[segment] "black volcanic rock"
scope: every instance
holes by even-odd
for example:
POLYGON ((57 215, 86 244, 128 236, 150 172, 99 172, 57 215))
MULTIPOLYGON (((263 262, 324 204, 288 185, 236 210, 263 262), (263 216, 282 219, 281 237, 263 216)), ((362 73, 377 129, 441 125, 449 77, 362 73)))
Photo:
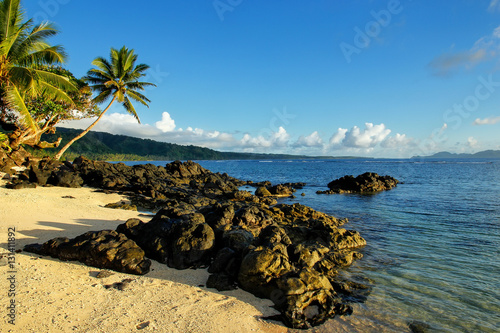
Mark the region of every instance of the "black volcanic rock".
POLYGON ((67 177, 67 183, 72 177, 79 183, 100 188, 108 192, 118 191, 129 196, 132 203, 158 211, 150 222, 145 223, 138 219, 130 219, 117 227, 116 231, 89 232, 74 239, 59 238, 26 247, 27 251, 49 255, 65 260, 78 260, 92 266, 143 275, 149 270, 150 262, 145 256, 178 269, 207 267, 210 275, 206 285, 223 291, 240 287, 258 296, 270 299, 281 313, 280 318, 288 326, 294 328, 306 328, 320 324, 336 315, 348 314, 352 311, 349 302, 356 299, 356 288, 352 288, 344 281, 340 282, 337 272, 362 257, 356 250, 367 243, 358 232, 341 228, 346 221, 298 204, 278 204, 274 196, 288 196, 303 183, 275 185, 265 181, 259 185, 270 193, 271 197, 260 197, 238 189, 248 183, 231 177, 226 174, 213 173, 192 162, 172 162, 163 167, 150 164, 133 166, 92 161, 80 156, 72 163, 48 163, 33 165, 23 178, 49 184, 55 176, 67 177))
POLYGON ((333 181, 328 184, 329 191, 317 191, 318 194, 352 193, 373 193, 392 189, 400 182, 396 179, 389 176, 380 176, 375 173, 368 172, 356 177, 348 175, 333 181))
POLYGON ((79 261, 87 265, 95 267, 109 269, 121 272, 139 275, 146 274, 149 270, 151 264, 150 260, 145 258, 145 253, 135 242, 129 239, 123 234, 110 230, 105 230, 97 232, 88 232, 73 239, 63 238, 56 238, 48 241, 42 244, 35 244, 27 245, 23 250, 43 255, 47 255, 64 260, 72 260, 79 261))

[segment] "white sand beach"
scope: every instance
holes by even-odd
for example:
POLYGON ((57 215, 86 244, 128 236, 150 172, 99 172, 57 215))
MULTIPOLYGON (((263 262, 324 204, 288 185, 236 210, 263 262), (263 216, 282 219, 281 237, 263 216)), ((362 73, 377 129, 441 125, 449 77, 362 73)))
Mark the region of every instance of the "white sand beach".
POLYGON ((7 304, 12 298, 8 296, 10 269, 7 263, 8 229, 15 226, 15 245, 18 250, 31 243, 41 243, 58 236, 74 237, 88 231, 111 229, 133 217, 148 221, 151 217, 135 212, 105 208, 105 204, 119 201, 125 198, 115 194, 96 193, 92 188, 77 188, 39 187, 35 189, 9 190, 4 187, 6 181, 0 181, 0 252, 3 256, 0 260, 0 290, 2 297, 0 332, 139 332, 288 332, 285 326, 258 319, 278 313, 270 307, 271 301, 257 298, 241 290, 220 293, 213 289, 204 288, 208 273, 204 270, 176 270, 154 261, 151 272, 143 276, 139 276, 117 273, 105 278, 95 277, 102 270, 74 262, 64 262, 48 257, 43 257, 25 252, 15 253, 15 325, 9 324, 7 304), (125 279, 133 279, 123 290, 103 287, 125 279))

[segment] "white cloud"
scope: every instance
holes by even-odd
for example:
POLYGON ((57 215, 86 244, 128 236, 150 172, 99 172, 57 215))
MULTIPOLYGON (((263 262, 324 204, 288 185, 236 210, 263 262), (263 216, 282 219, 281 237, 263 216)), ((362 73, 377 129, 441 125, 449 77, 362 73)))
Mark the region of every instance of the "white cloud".
POLYGON ((408 145, 412 144, 413 140, 412 139, 407 137, 406 134, 402 134, 397 133, 394 137, 389 137, 382 142, 381 145, 384 148, 401 149, 405 149, 408 145))
POLYGON ((348 130, 349 129, 338 128, 337 132, 330 138, 330 145, 336 145, 341 143, 344 139, 348 130))
MULTIPOLYGON (((430 62, 429 66, 435 75, 444 76, 451 74, 455 69, 463 67, 469 69, 482 62, 497 58, 500 53, 500 26, 494 29, 489 35, 479 38, 470 49, 463 51, 440 55, 430 62)), ((499 8, 500 0, 495 0, 490 3, 490 8, 499 8)))
MULTIPOLYGON (((366 123, 363 129, 355 126, 351 129, 338 128, 328 141, 324 141, 319 132, 315 131, 308 135, 304 135, 295 140, 291 140, 291 136, 284 127, 280 127, 275 131, 270 131, 255 135, 248 133, 244 134, 223 132, 215 130, 207 130, 193 127, 177 128, 174 120, 168 112, 162 112, 162 120, 155 122, 155 127, 148 124, 139 124, 132 115, 117 113, 105 114, 93 130, 142 138, 185 145, 192 145, 227 151, 261 152, 316 155, 332 154, 337 155, 343 154, 350 155, 356 155, 379 154, 380 156, 409 154, 407 150, 412 147, 413 141, 404 134, 397 134, 393 137, 389 137, 391 130, 386 128, 384 124, 375 125, 371 123, 366 123)), ((96 118, 65 122, 62 126, 82 129, 88 127, 96 118)))
POLYGON ((500 116, 496 117, 491 117, 483 119, 477 118, 473 123, 473 125, 493 125, 499 122, 500 122, 500 116))
POLYGON ((155 123, 156 127, 162 131, 163 132, 170 132, 174 130, 176 126, 175 123, 175 121, 173 120, 168 112, 163 112, 162 115, 162 120, 155 123))
POLYGON ((319 135, 318 131, 314 131, 314 132, 307 136, 300 136, 298 140, 294 143, 293 147, 323 147, 324 145, 323 140, 319 135))
POLYGON ((365 123, 365 129, 362 131, 359 127, 355 126, 349 131, 347 131, 345 137, 342 142, 345 146, 349 147, 358 148, 371 148, 382 142, 390 133, 391 131, 390 129, 386 129, 384 124, 376 125, 371 124, 373 123, 365 123))
POLYGON ((241 147, 247 149, 247 151, 254 151, 254 148, 283 148, 287 147, 290 137, 290 136, 283 127, 279 127, 278 132, 272 132, 267 139, 264 136, 260 135, 256 137, 253 137, 249 134, 245 134, 239 142, 241 147))
POLYGON ((478 141, 473 137, 469 137, 467 141, 467 146, 471 148, 474 148, 478 146, 478 141))

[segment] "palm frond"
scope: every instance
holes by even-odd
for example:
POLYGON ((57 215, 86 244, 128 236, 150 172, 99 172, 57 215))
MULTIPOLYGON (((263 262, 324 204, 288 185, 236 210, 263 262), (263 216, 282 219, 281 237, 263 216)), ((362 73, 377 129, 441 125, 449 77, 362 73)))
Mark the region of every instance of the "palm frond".
POLYGON ((37 74, 39 79, 44 81, 45 82, 50 83, 54 85, 60 89, 63 89, 69 92, 72 91, 77 91, 78 89, 70 80, 70 79, 64 76, 54 73, 47 71, 35 69, 35 73, 37 74))
POLYGON ((141 123, 139 118, 133 105, 128 98, 129 97, 125 97, 123 104, 124 107, 128 113, 134 116, 134 118, 136 118, 139 124, 141 123))
MULTIPOLYGON (((108 60, 102 57, 97 57, 92 61, 92 65, 96 66, 97 67, 104 73, 112 73, 112 64, 110 64, 108 60)), ((91 71, 93 71, 92 68, 91 71)))
POLYGON ((39 83, 41 90, 40 88, 40 93, 42 93, 48 97, 49 97, 58 101, 72 105, 74 104, 74 103, 71 97, 63 90, 56 86, 51 84, 48 82, 44 81, 40 81, 39 83))
POLYGON ((107 90, 102 89, 100 93, 93 99, 94 102, 98 104, 102 103, 108 100, 113 95, 111 90, 105 89, 107 90))
POLYGON ((134 100, 148 107, 149 107, 147 103, 147 102, 151 102, 150 101, 147 97, 142 94, 141 93, 130 90, 127 91, 127 96, 128 96, 134 100))
POLYGON ((152 83, 147 82, 143 82, 133 81, 135 82, 131 82, 127 83, 127 88, 134 90, 145 90, 146 87, 156 87, 156 85, 152 83))
POLYGON ((9 85, 5 91, 5 94, 8 105, 18 111, 20 118, 21 125, 29 129, 36 130, 37 126, 30 114, 25 104, 24 99, 22 95, 15 85, 9 85))

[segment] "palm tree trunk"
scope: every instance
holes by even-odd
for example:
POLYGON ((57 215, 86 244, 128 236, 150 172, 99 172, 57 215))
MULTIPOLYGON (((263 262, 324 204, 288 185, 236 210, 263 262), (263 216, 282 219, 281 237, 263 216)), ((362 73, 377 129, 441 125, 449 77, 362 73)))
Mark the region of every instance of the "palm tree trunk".
POLYGON ((116 100, 116 96, 115 95, 107 107, 91 125, 81 133, 71 140, 63 147, 60 150, 54 157, 54 160, 59 160, 67 149, 75 142, 84 136, 99 122, 102 117, 108 110, 114 102, 116 100))

